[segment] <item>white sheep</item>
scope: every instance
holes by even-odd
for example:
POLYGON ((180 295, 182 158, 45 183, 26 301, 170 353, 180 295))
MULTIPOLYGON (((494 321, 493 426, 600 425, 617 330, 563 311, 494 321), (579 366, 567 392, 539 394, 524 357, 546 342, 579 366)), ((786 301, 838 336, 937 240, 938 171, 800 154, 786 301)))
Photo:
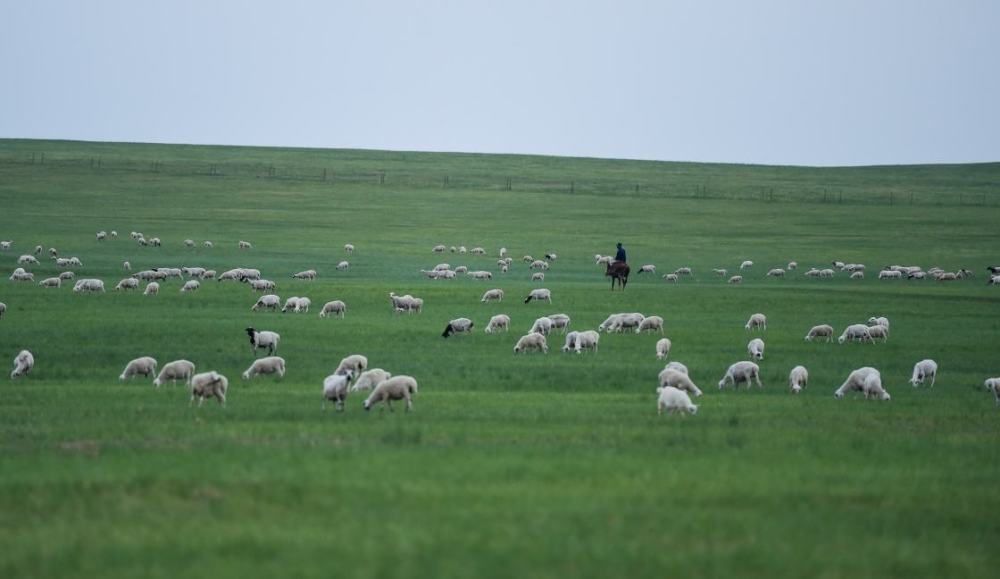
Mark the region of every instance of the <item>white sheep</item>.
POLYGON ((251 311, 256 311, 262 308, 271 309, 277 311, 281 304, 279 296, 272 294, 267 294, 259 298, 251 308, 251 311))
POLYGON ((984 385, 986 389, 994 393, 996 405, 1000 407, 1000 377, 995 377, 993 378, 989 378, 985 380, 984 385))
POLYGON ((869 335, 874 343, 875 339, 881 338, 883 342, 886 342, 889 336, 889 328, 880 325, 868 326, 869 335))
POLYGON ((351 254, 355 251, 355 246, 349 243, 344 245, 344 249, 346 253, 351 254))
POLYGON ((525 298, 524 303, 528 303, 534 300, 540 301, 545 300, 552 304, 551 293, 549 289, 542 288, 538 288, 530 291, 527 297, 525 298))
POLYGON ((531 281, 544 281, 545 279, 545 273, 543 272, 536 272, 531 275, 531 281))
POLYGON ((637 274, 648 273, 656 273, 656 266, 653 264, 645 264, 641 265, 637 273, 637 274))
POLYGON ((890 401, 891 397, 882 386, 880 373, 877 371, 868 374, 865 378, 863 385, 863 392, 866 399, 876 399, 884 401, 890 401))
POLYGON ((276 283, 271 280, 267 280, 262 279, 258 280, 246 280, 249 284, 252 290, 256 292, 274 291, 276 287, 276 283))
POLYGON ((662 338, 657 341, 655 346, 656 354, 657 359, 661 360, 668 357, 672 344, 671 340, 668 338, 662 338))
POLYGON ((674 369, 664 369, 658 376, 660 386, 665 387, 669 386, 683 390, 696 397, 700 396, 704 393, 695 385, 686 372, 681 372, 674 369))
POLYGON ((180 290, 183 293, 192 292, 197 291, 200 287, 200 282, 197 280, 188 280, 184 284, 180 290))
POLYGON ((474 247, 473 249, 469 250, 469 253, 473 255, 486 255, 487 253, 485 249, 481 247, 474 247))
POLYGON ((597 352, 600 336, 596 331, 590 330, 578 332, 575 341, 575 348, 577 353, 580 354, 584 350, 591 350, 597 352))
POLYGON ((624 330, 638 327, 645 318, 644 314, 638 313, 620 313, 610 315, 598 328, 599 332, 605 331, 609 332, 613 331, 618 332, 624 330))
POLYGON ((40 263, 34 256, 25 254, 27 255, 21 255, 18 260, 18 264, 23 265, 30 264, 34 264, 36 265, 40 263))
POLYGON ((154 295, 158 294, 160 286, 157 282, 149 282, 144 289, 143 295, 154 295))
POLYGON ((838 339, 838 343, 842 344, 848 341, 872 342, 873 340, 868 327, 863 324, 852 324, 847 327, 838 339))
POLYGON ((331 315, 339 315, 339 317, 344 318, 346 311, 346 303, 340 300, 335 300, 325 303, 318 317, 324 318, 331 315))
POLYGON ((785 275, 785 270, 780 268, 773 268, 766 273, 765 277, 779 277, 783 278, 785 275))
POLYGON ((562 349, 562 352, 565 353, 575 349, 576 345, 576 340, 580 332, 575 331, 571 331, 566 334, 565 339, 565 343, 562 349))
POLYGON ((35 361, 31 352, 27 350, 23 350, 13 359, 13 370, 11 374, 11 378, 12 380, 29 373, 33 369, 35 361))
POLYGON ((269 355, 273 355, 276 351, 280 340, 280 335, 272 331, 259 331, 251 327, 245 329, 248 336, 252 353, 256 355, 256 350, 261 349, 267 349, 269 355))
POLYGON ((66 272, 61 272, 58 277, 62 280, 65 281, 70 280, 75 278, 75 273, 71 271, 64 271, 66 272))
POLYGON ((117 239, 118 237, 118 233, 116 230, 112 230, 110 233, 110 237, 113 239, 117 239))
POLYGON ((724 388, 727 384, 732 384, 734 388, 738 389, 739 382, 746 382, 749 390, 751 383, 751 379, 755 380, 758 387, 763 388, 759 378, 759 366, 753 362, 745 361, 741 361, 733 364, 728 368, 723 378, 718 385, 720 390, 724 388))
POLYGON ((418 392, 418 385, 416 381, 412 376, 400 375, 389 378, 378 384, 369 396, 365 401, 363 406, 366 411, 370 410, 372 406, 383 401, 388 408, 393 411, 391 403, 394 400, 405 400, 407 413, 413 408, 412 397, 418 392))
POLYGON ((464 265, 460 265, 453 269, 454 273, 459 274, 467 274, 468 272, 468 267, 464 265))
POLYGON ((713 269, 712 271, 718 276, 724 278, 727 276, 728 272, 726 269, 713 269))
POLYGON ((443 245, 441 245, 440 244, 433 247, 432 250, 433 253, 442 253, 445 251, 446 247, 443 245))
POLYGON ((925 359, 916 363, 913 369, 912 377, 910 383, 915 387, 921 384, 929 377, 931 380, 931 387, 933 387, 936 380, 936 376, 938 369, 938 365, 933 359, 925 359))
POLYGON ((679 362, 670 362, 665 366, 664 370, 672 369, 685 374, 689 374, 688 368, 683 363, 679 362))
POLYGON ((294 311, 296 313, 308 313, 312 303, 310 298, 306 297, 300 297, 296 303, 294 311))
POLYGON ((367 369, 368 365, 368 360, 366 356, 359 354, 351 354, 342 359, 335 370, 335 373, 342 373, 349 369, 353 372, 353 376, 357 376, 367 369))
POLYGON ((901 279, 903 276, 902 272, 898 270, 883 270, 879 272, 878 279, 901 279))
POLYGON ((645 317, 635 329, 635 333, 640 333, 644 331, 653 332, 658 330, 662 335, 664 332, 663 325, 664 327, 664 321, 662 317, 653 315, 653 316, 645 317))
POLYGON ((315 280, 317 276, 317 272, 313 269, 308 269, 310 270, 301 271, 294 274, 292 276, 293 279, 315 280))
POLYGON ((75 284, 73 290, 75 292, 105 292, 104 281, 97 279, 80 279, 75 284))
POLYGON ((537 333, 545 335, 549 334, 553 326, 552 320, 547 317, 543 317, 536 319, 528 333, 537 333))
POLYGON ((764 357, 765 342, 759 338, 754 338, 748 343, 747 347, 748 355, 761 361, 764 357))
POLYGON ((10 249, 12 242, 13 241, 6 240, 4 241, 0 241, 0 250, 6 251, 10 249))
POLYGON ((241 249, 252 249, 252 245, 249 241, 240 240, 238 243, 238 248, 241 249))
POLYGON ((670 273, 668 274, 664 274, 661 278, 667 283, 677 283, 679 280, 678 274, 670 273))
MULTIPOLYGON (((834 393, 835 398, 843 398, 846 393, 852 391, 856 391, 865 392, 865 386, 870 376, 879 376, 878 386, 881 388, 880 377, 879 371, 871 367, 863 367, 851 372, 846 380, 834 393)), ((866 399, 875 391, 874 382, 866 394, 866 399)), ((886 392, 885 396, 889 396, 886 392)))
POLYGON ((790 270, 796 270, 798 265, 796 261, 790 261, 787 265, 787 269, 790 270))
POLYGON ((806 387, 808 382, 808 370, 803 366, 799 365, 794 367, 789 374, 789 386, 791 393, 796 394, 806 387))
POLYGON ((242 375, 243 380, 249 380, 260 374, 272 374, 277 373, 279 377, 283 377, 285 373, 285 360, 277 356, 270 356, 255 360, 252 364, 242 375))
POLYGON ((674 274, 679 276, 682 275, 686 275, 690 276, 694 274, 692 274, 692 269, 689 267, 680 267, 673 272, 674 274))
POLYGON ((183 379, 187 385, 191 385, 191 379, 195 371, 195 366, 192 362, 185 360, 175 360, 163 366, 153 383, 154 387, 158 388, 168 380, 175 384, 178 379, 183 379))
POLYGON ((43 246, 42 245, 38 245, 35 247, 34 254, 36 255, 41 254, 43 250, 43 246))
POLYGON ((766 316, 761 313, 755 313, 750 317, 745 326, 745 329, 749 331, 758 329, 765 330, 767 329, 766 316))
POLYGON ((290 310, 296 310, 298 302, 300 298, 296 296, 286 298, 284 305, 281 310, 282 313, 286 313, 290 310))
POLYGON ((499 315, 492 316, 487 326, 484 331, 487 333, 492 333, 500 330, 509 331, 510 317, 504 314, 497 314, 499 315))
POLYGON ((754 265, 754 261, 747 260, 742 262, 739 268, 741 270, 750 269, 754 265))
POLYGON ((4 314, 6 311, 7 307, 5 303, 1 302, 0 303, 0 319, 2 319, 4 314))
POLYGON ((201 277, 206 280, 209 279, 215 279, 216 277, 216 270, 208 269, 209 270, 205 270, 201 277))
POLYGON ((228 387, 228 379, 223 375, 215 371, 211 371, 205 373, 197 374, 192 377, 190 381, 191 391, 191 398, 188 405, 193 403, 196 398, 199 400, 198 404, 199 408, 205 400, 211 398, 215 398, 221 406, 225 406, 226 398, 226 394, 228 387))
POLYGON ((493 301, 502 301, 504 294, 503 289, 490 289, 485 292, 481 298, 481 302, 485 303, 493 301))
POLYGON ((549 267, 549 263, 542 260, 535 260, 529 265, 529 269, 536 269, 547 270, 549 267))
POLYGON ((39 282, 39 286, 47 288, 57 288, 61 287, 62 278, 56 277, 50 277, 52 278, 47 278, 39 282))
POLYGON ((545 353, 549 352, 545 335, 536 332, 532 332, 520 338, 514 348, 514 353, 526 352, 529 350, 539 350, 545 353))
POLYGON ((471 333, 474 328, 474 324, 470 319, 462 317, 450 321, 443 332, 441 337, 448 338, 451 334, 466 333, 471 333))
POLYGON ((657 388, 658 400, 658 416, 666 409, 670 414, 677 412, 686 412, 693 415, 697 414, 698 406, 693 404, 688 394, 682 390, 668 386, 657 388))
POLYGON ((157 361, 151 357, 145 356, 130 360, 119 377, 119 381, 125 381, 137 375, 142 375, 147 378, 156 373, 157 361))
POLYGON ((868 319, 868 326, 879 325, 887 328, 891 327, 888 318, 880 316, 873 316, 868 319))
POLYGON ((470 271, 466 274, 473 279, 480 280, 492 280, 493 277, 492 272, 486 271, 470 271))
POLYGON ((727 282, 729 284, 741 284, 744 278, 740 275, 735 275, 731 277, 730 277, 727 282))
POLYGON ((188 248, 192 248, 195 246, 195 242, 191 239, 185 239, 183 242, 184 246, 188 248))
POLYGON ((382 382, 392 377, 392 374, 380 368, 375 368, 370 370, 365 371, 358 376, 357 379, 350 388, 350 392, 374 389, 382 382))
POLYGON ((131 271, 131 265, 129 261, 123 261, 122 265, 122 269, 125 271, 131 271))
POLYGON ((834 277, 835 273, 833 269, 832 269, 826 268, 828 269, 823 269, 819 271, 819 277, 824 278, 830 278, 834 277))
POLYGON ((831 325, 821 324, 811 328, 803 340, 808 341, 812 341, 817 338, 827 338, 827 342, 832 342, 834 330, 831 325))
POLYGON ((554 314, 547 316, 552 323, 551 329, 556 330, 561 329, 565 335, 571 322, 570 316, 562 313, 558 314, 554 314))

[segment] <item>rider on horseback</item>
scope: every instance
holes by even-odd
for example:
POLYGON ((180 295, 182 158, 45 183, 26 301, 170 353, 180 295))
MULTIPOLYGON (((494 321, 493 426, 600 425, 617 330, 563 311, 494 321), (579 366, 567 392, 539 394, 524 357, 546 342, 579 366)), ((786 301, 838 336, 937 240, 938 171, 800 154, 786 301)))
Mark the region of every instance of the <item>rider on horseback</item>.
POLYGON ((617 251, 615 256, 614 261, 623 263, 627 261, 626 258, 626 253, 623 247, 621 242, 616 243, 617 251))

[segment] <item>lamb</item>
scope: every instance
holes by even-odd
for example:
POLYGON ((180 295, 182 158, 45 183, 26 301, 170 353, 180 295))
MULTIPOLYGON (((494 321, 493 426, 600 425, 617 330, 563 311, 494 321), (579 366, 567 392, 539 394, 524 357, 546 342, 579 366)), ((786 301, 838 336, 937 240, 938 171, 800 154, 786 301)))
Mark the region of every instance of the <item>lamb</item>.
POLYGON ((183 293, 192 292, 197 291, 200 287, 200 282, 197 280, 189 280, 184 284, 180 290, 183 293))
POLYGON ((145 356, 130 360, 119 377, 119 381, 124 381, 140 374, 147 378, 156 373, 157 361, 151 357, 145 356))
POLYGON ((324 318, 331 315, 338 315, 342 318, 345 318, 346 308, 346 304, 340 300, 334 300, 326 303, 323 307, 318 317, 324 318))
POLYGON ((665 322, 661 316, 653 316, 645 317, 635 329, 635 333, 640 333, 644 331, 652 332, 658 330, 662 335, 664 332, 663 326, 665 322))
POLYGON ((547 316, 552 323, 551 329, 561 329, 565 335, 567 331, 571 320, 569 316, 565 314, 560 313, 547 316))
POLYGON ((285 373, 285 360, 277 356, 270 356, 255 360, 252 364, 242 375, 243 380, 249 380, 260 374, 272 374, 277 373, 279 377, 283 377, 285 373))
POLYGON ((252 249, 252 245, 249 241, 240 240, 238 243, 238 248, 241 249, 252 249))
POLYGON ((767 330, 766 317, 763 313, 756 313, 752 314, 745 326, 745 329, 749 331, 758 329, 767 330))
POLYGON ((272 309, 276 311, 280 305, 280 297, 273 294, 267 294, 259 298, 251 308, 251 311, 256 311, 262 308, 272 309))
POLYGON ((470 319, 462 317, 450 321, 442 334, 442 337, 447 338, 452 334, 463 333, 471 333, 474 327, 474 323, 470 319))
POLYGON ((14 358, 13 365, 14 367, 11 376, 12 380, 29 373, 33 369, 35 361, 31 352, 27 350, 23 350, 14 358))
POLYGON ((354 383, 350 388, 351 392, 374 389, 382 382, 392 377, 392 374, 380 368, 375 368, 364 372, 359 375, 354 383))
POLYGON ((753 261, 747 260, 742 262, 739 268, 740 270, 751 269, 753 265, 753 261))
POLYGON ((749 356, 761 360, 764 358, 764 354, 765 344, 763 340, 759 338, 753 338, 748 344, 747 348, 749 356))
POLYGON ((868 327, 863 324, 852 324, 847 327, 838 339, 838 343, 842 344, 848 341, 872 342, 873 340, 868 327))
POLYGON ((833 329, 831 325, 821 324, 823 325, 818 325, 811 328, 805 337, 805 341, 812 341, 817 338, 827 338, 828 343, 833 341, 833 329))
POLYGON ((504 314, 499 314, 492 317, 484 331, 489 334, 502 329, 505 331, 509 331, 510 317, 504 314))
POLYGON ((73 290, 75 292, 105 292, 105 287, 103 281, 98 279, 80 279, 75 284, 73 290))
POLYGON ((530 291, 528 295, 524 300, 526 304, 534 300, 539 300, 537 301, 546 300, 551 304, 552 303, 550 290, 543 288, 538 288, 530 291))
POLYGON ((47 288, 57 288, 61 287, 62 280, 58 277, 50 277, 52 278, 47 278, 39 282, 39 286, 47 288))
POLYGON ((996 405, 1000 407, 1000 378, 996 377, 992 378, 985 379, 984 385, 986 389, 991 391, 994 393, 996 405))
POLYGON ((153 386, 158 388, 169 379, 174 385, 178 379, 184 379, 186 384, 190 385, 192 377, 195 371, 195 365, 189 361, 185 360, 177 360, 164 365, 159 374, 153 382, 153 386))
POLYGON ((542 352, 547 354, 548 350, 546 336, 540 333, 532 332, 520 338, 514 348, 514 354, 531 350, 541 350, 542 352))
POLYGON ((359 354, 352 354, 342 359, 336 368, 335 373, 342 373, 347 370, 351 370, 354 376, 357 376, 368 368, 368 360, 366 356, 359 354))
POLYGON ((727 283, 732 284, 741 284, 744 278, 740 275, 736 275, 731 277, 730 277, 727 283))
POLYGON ((656 352, 656 357, 661 360, 668 357, 672 344, 671 340, 668 338, 662 338, 657 341, 655 346, 656 352))
POLYGON ((671 273, 669 274, 664 274, 661 278, 667 283, 677 283, 679 280, 678 274, 671 273))
POLYGON ((536 319, 528 333, 538 333, 544 335, 548 335, 553 326, 552 320, 546 316, 536 319))
POLYGON ((308 269, 310 270, 301 271, 294 274, 292 276, 293 279, 297 279, 312 280, 316 279, 318 273, 313 269, 308 269))
POLYGON ((789 374, 789 386, 791 393, 796 394, 806 387, 808 382, 808 370, 803 366, 799 365, 794 367, 789 374))
POLYGON ((728 368, 723 378, 718 384, 720 391, 728 384, 732 384, 734 388, 738 389, 739 382, 746 382, 749 390, 750 384, 751 379, 755 380, 759 388, 763 388, 759 378, 759 368, 757 364, 747 361, 741 361, 733 364, 728 368))
POLYGON ((845 382, 835 391, 834 396, 838 399, 843 398, 846 393, 850 391, 860 391, 866 393, 866 398, 869 398, 873 393, 878 395, 885 394, 884 400, 889 400, 888 395, 881 387, 880 375, 878 371, 871 367, 863 367, 851 372, 845 382), (866 385, 870 376, 878 376, 877 381, 873 381, 866 392, 866 385), (881 394, 876 391, 881 389, 881 394))
POLYGON ((689 374, 688 369, 683 363, 677 362, 670 362, 665 366, 665 370, 671 369, 685 374, 689 374))
POLYGON ((378 384, 369 396, 364 403, 364 408, 367 412, 374 405, 382 401, 393 412, 391 402, 394 400, 405 400, 406 404, 406 412, 412 411, 412 397, 418 392, 418 385, 416 381, 413 377, 404 375, 398 375, 390 378, 378 384))
POLYGON ((916 363, 913 369, 913 373, 910 382, 914 388, 923 383, 926 378, 930 377, 931 381, 931 387, 933 387, 935 382, 938 368, 938 364, 933 359, 925 359, 916 363))
POLYGON ((531 277, 531 281, 544 281, 545 277, 545 273, 541 272, 534 272, 531 277))
POLYGON ((193 403, 196 398, 199 400, 198 406, 200 407, 205 399, 214 398, 218 401, 221 406, 225 406, 226 398, 226 393, 228 386, 228 379, 224 376, 215 371, 195 375, 190 379, 191 393, 191 397, 189 405, 193 403))
POLYGON ((698 406, 693 404, 687 393, 679 389, 668 386, 657 388, 658 400, 658 416, 666 409, 670 415, 677 412, 687 412, 693 415, 697 414, 698 406))
POLYGON ((346 253, 350 254, 354 254, 353 253, 356 247, 352 244, 349 243, 344 245, 344 249, 346 253))
POLYGON ((484 293, 481 299, 481 303, 485 303, 493 301, 502 301, 504 293, 502 289, 490 289, 484 293))
POLYGON ((349 267, 349 262, 345 261, 341 261, 337 264, 336 269, 340 271, 346 271, 349 267))
POLYGON ((640 266, 639 270, 636 274, 647 273, 656 273, 656 266, 653 264, 647 264, 640 266))
POLYGON ((415 311, 419 312, 422 308, 423 301, 410 295, 398 296, 393 292, 389 292, 389 296, 394 312, 410 312, 415 311))
POLYGON ((157 295, 160 287, 157 282, 149 282, 144 289, 143 295, 157 295))
POLYGON ((596 331, 590 330, 578 332, 575 341, 575 348, 577 353, 579 354, 584 350, 591 350, 597 352, 600 336, 596 331))
POLYGON ((786 273, 784 269, 778 268, 773 268, 767 272, 765 277, 784 277, 786 273))
POLYGON ((696 397, 701 396, 702 392, 691 380, 689 374, 672 369, 664 369, 658 376, 660 387, 674 387, 685 391, 696 397))
POLYGON ((248 336, 252 353, 256 355, 256 350, 261 349, 267 349, 269 355, 273 355, 276 351, 280 340, 280 335, 272 331, 258 331, 251 327, 245 329, 248 336))

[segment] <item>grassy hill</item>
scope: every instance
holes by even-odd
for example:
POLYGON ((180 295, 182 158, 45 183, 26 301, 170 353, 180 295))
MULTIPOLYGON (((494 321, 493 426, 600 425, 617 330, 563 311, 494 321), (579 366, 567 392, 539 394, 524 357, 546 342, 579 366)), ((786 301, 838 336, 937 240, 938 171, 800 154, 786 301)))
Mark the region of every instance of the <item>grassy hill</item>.
MULTIPOLYGON (((999 373, 1000 295, 985 283, 984 265, 1000 265, 995 234, 1000 202, 1000 165, 833 168, 798 168, 487 155, 0 140, 0 239, 15 242, 0 258, 5 273, 38 244, 81 257, 80 277, 100 277, 111 289, 128 259, 135 271, 158 266, 259 267, 282 298, 307 295, 314 303, 310 314, 250 313, 256 295, 243 285, 206 281, 196 294, 180 294, 180 281, 165 282, 158 297, 116 293, 85 295, 4 281, 0 285, 0 360, 31 348, 38 365, 27 378, 0 384, 0 576, 237 576, 241 575, 490 577, 623 576, 985 576, 997 567, 1000 502, 989 489, 1000 474, 1000 414, 981 382, 999 373), (603 335, 597 354, 562 354, 562 335, 549 337, 549 355, 514 356, 512 346, 538 316, 561 312, 572 316, 571 329, 590 329, 620 310, 662 315, 673 344, 670 359, 684 362, 704 392, 697 417, 655 415, 656 335, 603 335), (421 385, 413 413, 364 413, 356 393, 343 413, 321 410, 321 381, 349 353, 367 354, 372 366, 414 376, 421 385), (182 357, 230 377, 229 406, 189 408, 186 389, 117 382, 125 362, 143 354, 165 363, 182 357), (715 386, 729 364, 746 358, 746 320, 754 311, 768 314, 762 391, 719 391, 715 386), (840 345, 803 342, 809 327, 823 322, 841 328, 883 314, 893 322, 889 343, 840 345), (243 328, 278 330, 288 375, 242 382, 239 375, 253 360, 243 328), (658 275, 634 275, 626 292, 611 293, 593 255, 610 252, 622 240, 633 264, 656 263, 658 275), (853 368, 878 367, 893 401, 835 400, 831 394, 853 368), (950 283, 876 280, 879 267, 895 264, 973 269, 977 278, 950 283), (495 272, 490 282, 427 280, 418 272, 442 262, 495 272), (868 279, 808 280, 801 273, 834 260, 865 263, 868 279), (907 384, 913 363, 928 356, 942 365, 935 389, 907 384), (543 284, 532 282, 521 256, 559 253, 543 284), (389 291, 425 298, 422 315, 395 315, 389 308, 389 291), (787 372, 798 363, 810 369, 811 383, 799 397, 787 394, 787 372), (448 319, 473 318, 480 331, 446 340, 439 337, 448 319), (735 270, 745 258, 755 261, 742 286, 726 285, 711 268, 735 270), (500 311, 512 316, 511 334, 485 335, 480 329, 500 311), (345 320, 318 319, 321 304, 336 298, 349 304, 345 320), (487 248, 487 257, 430 252, 438 244, 487 248), (554 304, 523 304, 522 297, 539 285, 552 289, 554 304), (127 237, 131 230, 162 238, 164 247, 139 247, 127 237), (764 278, 764 272, 793 260, 801 267, 785 279, 764 278), (509 274, 498 273, 495 253, 503 246, 516 258, 509 274), (659 276, 685 265, 696 273, 674 286, 659 276), (502 304, 482 304, 479 296, 493 286, 506 290, 502 304), (291 273, 318 269, 316 282, 291 280, 291 273), (114 229, 120 239, 98 243, 94 232, 114 229), (236 249, 240 238, 255 244, 250 252, 236 249)), ((61 271, 42 254, 36 281, 61 271)))

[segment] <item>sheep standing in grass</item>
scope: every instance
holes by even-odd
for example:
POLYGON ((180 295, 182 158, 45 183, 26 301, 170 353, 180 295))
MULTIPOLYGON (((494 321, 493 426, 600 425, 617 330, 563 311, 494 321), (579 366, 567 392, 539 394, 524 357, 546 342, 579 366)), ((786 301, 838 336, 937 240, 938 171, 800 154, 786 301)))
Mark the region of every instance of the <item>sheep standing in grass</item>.
POLYGON ((668 357, 672 344, 671 340, 668 338, 662 338, 657 341, 655 346, 656 352, 656 357, 661 360, 668 357))
POLYGON ((58 277, 50 277, 52 278, 47 278, 38 283, 40 286, 46 288, 57 288, 61 287, 62 280, 58 277))
POLYGON ((665 283, 677 283, 679 280, 678 274, 671 273, 669 274, 664 274, 662 277, 665 283))
POLYGON ((712 271, 718 276, 724 278, 727 276, 728 271, 725 269, 713 269, 712 271))
POLYGON ((191 391, 191 398, 188 405, 192 404, 196 398, 199 400, 198 404, 199 408, 205 400, 211 398, 215 398, 221 406, 225 406, 226 400, 226 394, 228 387, 228 379, 223 375, 215 371, 211 371, 205 373, 197 374, 192 377, 190 381, 191 391))
POLYGON ((143 295, 154 295, 158 294, 160 286, 157 282, 149 282, 144 289, 143 295))
POLYGON ((541 282, 545 280, 545 273, 543 272, 536 272, 531 275, 531 281, 537 281, 541 282))
POLYGON ((549 302, 550 304, 552 303, 550 290, 543 288, 538 288, 530 291, 528 295, 524 300, 526 304, 534 300, 540 301, 544 300, 549 302))
POLYGON ((872 342, 873 340, 868 327, 863 324, 852 324, 847 327, 838 339, 838 343, 842 344, 847 341, 872 342))
POLYGON ((294 274, 292 276, 293 279, 311 280, 315 280, 317 276, 317 270, 311 269, 309 270, 301 271, 294 274))
POLYGON ((885 317, 877 316, 873 316, 868 319, 868 325, 871 326, 877 325, 886 327, 888 329, 890 326, 890 321, 885 317))
POLYGON ((749 356, 756 359, 761 360, 763 359, 764 355, 765 344, 763 340, 759 338, 753 338, 748 344, 747 348, 749 356))
POLYGON ((556 330, 561 329, 565 335, 570 324, 571 320, 569 316, 565 314, 560 313, 547 316, 552 323, 551 329, 556 330))
POLYGON ((256 356, 256 350, 261 349, 267 349, 269 355, 273 355, 276 351, 281 336, 277 333, 272 331, 258 331, 251 327, 245 329, 248 336, 252 353, 256 356))
POLYGON ((664 370, 670 369, 675 370, 684 374, 689 374, 688 369, 683 363, 677 362, 670 362, 665 366, 664 370))
POLYGON ((536 319, 528 333, 538 333, 544 335, 548 335, 553 326, 552 320, 546 316, 536 319))
POLYGON ((806 387, 808 382, 808 370, 803 366, 799 365, 794 367, 789 374, 789 386, 791 393, 796 394, 806 387))
POLYGON ((177 360, 164 365, 159 374, 153 383, 154 387, 158 388, 168 380, 175 384, 178 379, 183 379, 187 385, 191 385, 191 379, 195 371, 195 366, 192 362, 185 360, 177 360))
POLYGON ((490 289, 484 293, 481 299, 481 303, 487 303, 493 301, 502 301, 504 293, 502 289, 490 289))
POLYGON ((584 350, 591 350, 597 352, 600 336, 595 330, 587 330, 579 332, 575 340, 575 348, 577 353, 580 354, 584 350))
POLYGON ((547 354, 548 350, 546 336, 540 333, 532 332, 520 338, 514 348, 514 353, 526 352, 529 350, 539 350, 547 354))
POLYGON ((13 370, 11 374, 11 378, 12 380, 29 373, 33 369, 35 361, 31 352, 27 350, 23 350, 13 359, 13 370))
POLYGON ((374 405, 383 401, 392 413, 393 410, 391 402, 395 400, 405 400, 407 413, 413 408, 412 399, 418 390, 418 385, 414 377, 403 375, 392 377, 378 384, 373 391, 365 401, 363 406, 366 411, 370 410, 374 405))
POLYGON ((758 387, 763 388, 759 378, 759 367, 755 363, 747 361, 742 361, 733 364, 728 368, 723 378, 718 385, 720 390, 724 388, 727 384, 732 384, 734 388, 738 389, 740 382, 746 382, 748 389, 750 388, 752 379, 755 380, 758 387))
POLYGON ((200 282, 197 280, 188 280, 184 284, 180 290, 183 293, 193 292, 198 290, 200 287, 200 282))
POLYGON ((882 385, 880 373, 876 371, 869 374, 865 377, 862 390, 866 399, 875 399, 885 401, 891 400, 891 396, 885 390, 882 385))
POLYGON ((286 300, 281 310, 282 313, 286 313, 291 310, 294 311, 297 307, 298 302, 300 298, 298 297, 290 297, 286 299, 286 300))
POLYGON ((728 281, 726 282, 729 284, 741 284, 744 278, 740 275, 736 275, 731 277, 730 277, 728 281))
POLYGON ((656 266, 653 264, 647 264, 640 266, 637 274, 647 273, 651 273, 656 274, 656 266))
POLYGON ((669 386, 666 386, 657 388, 658 400, 658 416, 666 409, 670 415, 677 412, 686 412, 693 415, 697 414, 698 406, 693 404, 688 394, 682 390, 669 386))
POLYGON ((257 311, 262 308, 271 309, 277 311, 280 305, 281 305, 279 296, 272 294, 267 294, 259 298, 251 308, 251 311, 257 311))
POLYGON ((923 383, 925 379, 930 378, 931 382, 930 386, 933 387, 935 382, 938 369, 937 363, 931 359, 925 359, 916 363, 913 369, 912 377, 910 383, 915 387, 923 383))
POLYGON ((767 330, 766 316, 761 313, 754 313, 749 319, 744 328, 749 331, 760 329, 761 330, 767 330))
POLYGON ((784 278, 785 274, 785 270, 780 268, 773 268, 766 273, 765 277, 779 277, 784 278))
POLYGON ((340 271, 346 271, 349 267, 350 265, 348 261, 341 261, 337 264, 336 269, 340 271))
POLYGON ((238 248, 241 249, 252 249, 252 245, 249 241, 240 240, 238 243, 238 248))
POLYGON ((122 265, 122 269, 125 271, 131 271, 131 265, 129 261, 123 261, 122 265))
POLYGON ((342 373, 349 369, 353 372, 353 376, 357 376, 367 369, 368 365, 368 360, 366 356, 359 354, 351 354, 342 359, 335 370, 335 373, 342 373))
POLYGON ((142 375, 147 378, 156 373, 157 362, 154 358, 146 356, 131 360, 126 366, 119 377, 119 381, 125 381, 137 375, 142 375))
POLYGON ((790 270, 796 270, 798 265, 796 261, 790 261, 787 265, 787 269, 790 270))
POLYGON ((297 302, 295 306, 294 313, 308 313, 312 303, 310 298, 306 297, 300 297, 297 302))
POLYGON ((97 279, 79 279, 74 286, 73 291, 78 293, 83 292, 105 292, 104 281, 97 279))
POLYGON ((739 268, 741 270, 750 269, 754 265, 753 261, 747 260, 742 262, 739 268))
POLYGON ((470 319, 462 317, 464 318, 458 318, 450 321, 443 332, 441 337, 448 338, 451 334, 466 333, 471 333, 474 327, 474 323, 470 319))
POLYGON ((876 339, 882 339, 883 342, 886 342, 888 338, 889 332, 887 327, 879 325, 875 325, 873 326, 869 326, 868 329, 869 335, 873 342, 876 339))
POLYGON ((244 380, 249 380, 260 374, 278 374, 279 377, 283 377, 285 373, 285 360, 277 356, 271 356, 255 360, 251 366, 241 375, 244 380))
POLYGON ((355 247, 353 244, 344 244, 344 250, 349 254, 353 254, 355 247))
POLYGON ((562 353, 566 353, 576 348, 576 342, 579 332, 575 331, 571 331, 566 334, 565 339, 565 343, 562 349, 562 353))
POLYGON ((64 271, 66 272, 61 272, 58 277, 62 280, 67 281, 75 278, 75 274, 71 271, 64 271))
POLYGON ((1000 406, 1000 377, 995 377, 993 378, 989 378, 985 380, 984 385, 986 389, 993 392, 995 397, 995 402, 997 406, 1000 406))
POLYGON ((834 396, 838 399, 843 398, 846 393, 852 391, 864 392, 867 378, 871 375, 880 373, 875 368, 869 367, 863 367, 851 372, 845 382, 835 391, 834 396))
POLYGON ((322 318, 333 315, 333 316, 340 315, 338 316, 344 319, 346 311, 346 304, 340 300, 334 300, 326 303, 323 307, 319 315, 322 318))
POLYGON ((376 368, 365 371, 359 375, 354 383, 350 388, 350 392, 374 389, 382 382, 392 377, 392 374, 380 368, 376 368))
POLYGON ((687 373, 672 369, 664 369, 658 376, 659 382, 661 387, 669 386, 684 390, 697 397, 702 395, 702 391, 694 384, 687 373))
POLYGON ((510 317, 504 314, 499 314, 492 317, 484 331, 487 333, 492 333, 500 330, 509 331, 510 317))
POLYGON ((664 333, 663 325, 664 327, 664 321, 662 317, 653 315, 653 316, 645 317, 635 329, 635 333, 660 331, 661 335, 664 333))

